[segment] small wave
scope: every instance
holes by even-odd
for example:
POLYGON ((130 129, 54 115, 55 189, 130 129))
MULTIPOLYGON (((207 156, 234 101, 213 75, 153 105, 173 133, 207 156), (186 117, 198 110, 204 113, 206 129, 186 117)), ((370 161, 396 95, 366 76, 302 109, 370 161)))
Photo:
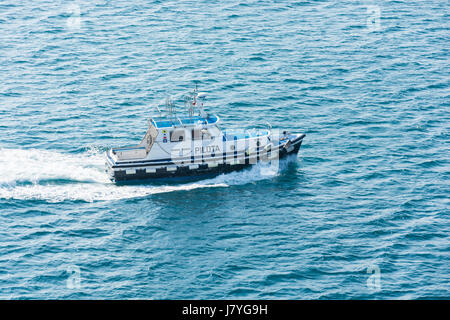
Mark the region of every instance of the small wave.
POLYGON ((236 171, 220 175, 214 178, 204 180, 200 181, 203 183, 220 184, 225 184, 229 186, 236 185, 241 185, 249 183, 254 183, 259 181, 273 178, 277 176, 289 166, 289 164, 294 163, 298 160, 296 155, 291 155, 277 162, 271 164, 265 163, 259 163, 246 170, 242 171, 236 171))

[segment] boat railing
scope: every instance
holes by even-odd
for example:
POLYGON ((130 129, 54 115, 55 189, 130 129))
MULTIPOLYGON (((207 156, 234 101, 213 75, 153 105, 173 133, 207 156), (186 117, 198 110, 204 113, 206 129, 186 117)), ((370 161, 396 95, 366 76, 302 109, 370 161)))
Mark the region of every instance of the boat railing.
POLYGON ((156 128, 179 127, 197 125, 197 124, 208 125, 214 124, 219 122, 219 118, 216 114, 212 114, 205 118, 200 116, 186 117, 178 117, 171 119, 167 117, 161 116, 163 117, 153 116, 149 118, 150 123, 154 125, 156 128))

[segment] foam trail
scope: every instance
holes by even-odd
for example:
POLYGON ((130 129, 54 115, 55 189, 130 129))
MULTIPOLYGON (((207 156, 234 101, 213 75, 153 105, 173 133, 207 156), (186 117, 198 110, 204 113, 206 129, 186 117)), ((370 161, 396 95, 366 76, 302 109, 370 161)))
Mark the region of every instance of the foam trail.
POLYGON ((0 199, 33 200, 41 200, 49 202, 76 201, 76 200, 89 202, 98 201, 110 201, 130 198, 143 197, 154 194, 178 191, 185 191, 199 188, 226 187, 232 185, 241 185, 275 177, 280 172, 265 164, 258 164, 247 170, 225 174, 193 183, 174 185, 153 186, 149 185, 127 186, 118 186, 111 182, 104 171, 104 153, 94 150, 79 154, 65 154, 52 151, 32 149, 28 150, 16 149, 0 149, 0 199))
POLYGON ((200 182, 213 184, 218 183, 230 185, 240 185, 255 182, 262 180, 269 179, 274 177, 279 173, 276 171, 270 170, 269 166, 259 163, 246 170, 230 172, 231 173, 222 174, 214 178, 203 180, 200 182))
POLYGON ((52 151, 32 149, 28 150, 16 149, 0 149, 0 199, 33 200, 43 200, 49 202, 60 202, 70 200, 77 200, 89 202, 98 201, 108 201, 147 196, 153 194, 213 187, 226 187, 226 184, 214 183, 194 183, 172 186, 117 186, 111 182, 104 171, 104 154, 95 150, 80 154, 65 154, 52 151))
POLYGON ((104 183, 109 180, 102 170, 105 160, 97 153, 91 152, 80 154, 63 154, 52 151, 32 149, 28 150, 18 149, 0 149, 0 185, 15 185, 19 183, 30 183, 37 184, 42 181, 55 180, 68 180, 82 182, 97 182, 104 183))
POLYGON ((246 170, 233 172, 220 175, 214 178, 204 180, 200 181, 203 183, 214 184, 239 185, 250 183, 273 178, 279 175, 281 171, 285 170, 288 164, 297 161, 297 155, 293 155, 286 158, 280 160, 275 167, 267 163, 262 163, 260 162, 254 165, 250 168, 246 170))
POLYGON ((61 186, 53 185, 42 185, 20 186, 11 189, 5 188, 0 188, 0 199, 31 200, 42 200, 53 203, 67 201, 76 201, 76 200, 88 202, 101 201, 109 201, 143 197, 154 194, 178 191, 185 191, 200 188, 223 187, 227 187, 227 184, 217 184, 213 185, 199 184, 189 184, 178 186, 160 186, 156 187, 146 186, 116 186, 112 184, 108 185, 96 184, 75 184, 73 185, 65 185, 61 186))

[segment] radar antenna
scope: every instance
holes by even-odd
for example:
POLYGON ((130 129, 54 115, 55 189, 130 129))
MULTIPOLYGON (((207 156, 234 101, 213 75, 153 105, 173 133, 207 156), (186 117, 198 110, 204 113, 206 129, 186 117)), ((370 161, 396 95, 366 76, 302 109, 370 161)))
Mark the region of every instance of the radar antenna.
POLYGON ((189 117, 193 117, 195 112, 197 111, 200 116, 204 118, 208 117, 206 112, 204 111, 203 107, 203 103, 204 99, 206 96, 206 94, 202 92, 199 93, 197 90, 197 84, 195 84, 195 88, 193 92, 184 96, 184 103, 185 107, 188 111, 189 117))

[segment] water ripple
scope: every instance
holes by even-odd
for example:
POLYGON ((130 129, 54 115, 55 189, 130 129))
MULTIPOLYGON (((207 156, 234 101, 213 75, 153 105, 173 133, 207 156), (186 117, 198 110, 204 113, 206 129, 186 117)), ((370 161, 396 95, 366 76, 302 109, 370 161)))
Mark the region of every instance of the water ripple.
POLYGON ((152 298, 390 299, 449 298, 449 143, 448 17, 446 1, 378 1, 374 8, 371 3, 348 1, 201 1, 194 4, 190 1, 94 1, 13 3, 7 0, 0 3, 0 68, 2 76, 0 96, 0 298, 53 298, 76 299, 107 298, 152 298), (208 93, 208 105, 221 116, 223 127, 240 127, 241 123, 270 123, 275 127, 308 133, 298 159, 285 161, 279 173, 262 174, 261 168, 187 184, 115 186, 105 177, 103 151, 112 146, 132 144, 143 135, 151 107, 169 95, 178 95, 192 88, 195 82, 208 93), (381 273, 381 290, 368 287, 369 269, 377 266, 381 273), (69 285, 78 273, 79 287, 69 285))

